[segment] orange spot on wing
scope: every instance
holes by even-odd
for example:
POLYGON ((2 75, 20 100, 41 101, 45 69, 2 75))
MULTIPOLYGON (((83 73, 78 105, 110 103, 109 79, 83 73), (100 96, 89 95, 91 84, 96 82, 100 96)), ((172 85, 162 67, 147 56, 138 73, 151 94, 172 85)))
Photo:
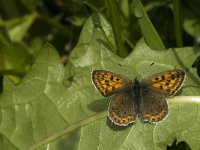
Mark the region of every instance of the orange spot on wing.
POLYGON ((152 122, 158 122, 164 119, 167 114, 168 114, 167 110, 162 110, 159 114, 155 115, 149 114, 144 114, 143 117, 149 121, 152 122))
POLYGON ((111 117, 115 123, 125 125, 134 120, 135 118, 134 119, 132 115, 128 115, 123 117, 121 116, 119 116, 114 112, 113 111, 111 117))

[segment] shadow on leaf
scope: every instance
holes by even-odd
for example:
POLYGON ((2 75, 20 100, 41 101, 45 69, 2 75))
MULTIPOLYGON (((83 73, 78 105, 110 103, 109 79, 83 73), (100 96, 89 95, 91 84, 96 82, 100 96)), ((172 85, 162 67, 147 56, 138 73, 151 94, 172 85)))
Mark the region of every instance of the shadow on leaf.
POLYGON ((95 101, 91 103, 87 106, 87 108, 95 112, 99 112, 107 110, 107 109, 109 105, 109 103, 111 99, 111 97, 107 98, 103 98, 95 101))

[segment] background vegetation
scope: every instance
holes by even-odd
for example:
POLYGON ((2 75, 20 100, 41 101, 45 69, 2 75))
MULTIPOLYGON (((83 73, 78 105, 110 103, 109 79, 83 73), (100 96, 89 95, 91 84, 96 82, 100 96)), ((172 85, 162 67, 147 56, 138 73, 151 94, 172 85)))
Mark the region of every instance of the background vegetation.
POLYGON ((113 0, 104 1, 100 0, 91 1, 71 0, 28 0, 21 0, 17 1, 11 0, 0 0, 0 92, 0 149, 54 149, 163 149, 199 149, 200 121, 200 79, 200 51, 199 47, 200 39, 200 2, 196 0, 181 0, 166 1, 154 0, 150 1, 128 0, 119 1, 113 0), (141 123, 139 118, 136 123, 125 128, 116 126, 106 119, 106 110, 111 98, 104 98, 96 91, 91 83, 90 74, 93 69, 101 69, 110 70, 133 78, 139 75, 140 79, 157 72, 174 68, 183 68, 187 73, 187 78, 183 87, 176 97, 169 99, 170 113, 166 120, 156 125, 141 123))

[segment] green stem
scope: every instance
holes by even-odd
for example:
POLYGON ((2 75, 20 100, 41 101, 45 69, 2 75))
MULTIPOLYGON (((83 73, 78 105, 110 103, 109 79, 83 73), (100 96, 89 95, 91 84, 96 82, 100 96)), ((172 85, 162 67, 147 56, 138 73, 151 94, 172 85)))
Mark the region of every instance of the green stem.
POLYGON ((124 57, 127 56, 128 52, 125 50, 124 45, 124 41, 123 41, 121 32, 120 27, 119 17, 117 11, 116 0, 107 0, 107 5, 109 13, 110 21, 112 26, 115 39, 115 41, 117 48, 117 53, 120 57, 124 57))
POLYGON ((182 35, 181 25, 180 12, 180 0, 173 0, 173 6, 174 10, 173 8, 174 18, 174 25, 175 31, 176 43, 178 47, 182 47, 183 46, 182 35))
POLYGON ((96 121, 97 120, 105 117, 107 113, 107 109, 106 111, 104 111, 100 113, 94 115, 88 118, 74 124, 62 130, 57 132, 58 133, 53 134, 39 142, 33 145, 29 148, 27 149, 30 150, 34 150, 42 146, 43 145, 44 145, 51 142, 52 141, 61 137, 76 129, 80 128, 88 124, 93 121, 96 121))
POLYGON ((171 103, 178 103, 180 102, 183 103, 189 103, 196 102, 200 103, 200 96, 173 96, 175 97, 167 98, 167 99, 171 105, 171 103))

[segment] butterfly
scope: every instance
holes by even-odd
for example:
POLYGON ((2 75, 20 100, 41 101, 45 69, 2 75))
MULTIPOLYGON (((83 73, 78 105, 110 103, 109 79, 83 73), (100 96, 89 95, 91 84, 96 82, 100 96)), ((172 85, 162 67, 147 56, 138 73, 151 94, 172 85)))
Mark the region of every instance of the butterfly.
POLYGON ((148 121, 154 123, 160 122, 167 117, 169 111, 168 104, 165 97, 174 95, 178 91, 182 85, 186 77, 185 71, 179 69, 169 70, 158 73, 147 77, 140 82, 137 78, 132 80, 127 77, 123 76, 119 74, 104 70, 92 70, 92 81, 95 86, 105 98, 109 96, 114 95, 114 96, 110 102, 108 109, 108 116, 112 122, 113 122, 117 125, 122 126, 126 126, 129 124, 134 122, 138 116, 144 121, 148 121))

